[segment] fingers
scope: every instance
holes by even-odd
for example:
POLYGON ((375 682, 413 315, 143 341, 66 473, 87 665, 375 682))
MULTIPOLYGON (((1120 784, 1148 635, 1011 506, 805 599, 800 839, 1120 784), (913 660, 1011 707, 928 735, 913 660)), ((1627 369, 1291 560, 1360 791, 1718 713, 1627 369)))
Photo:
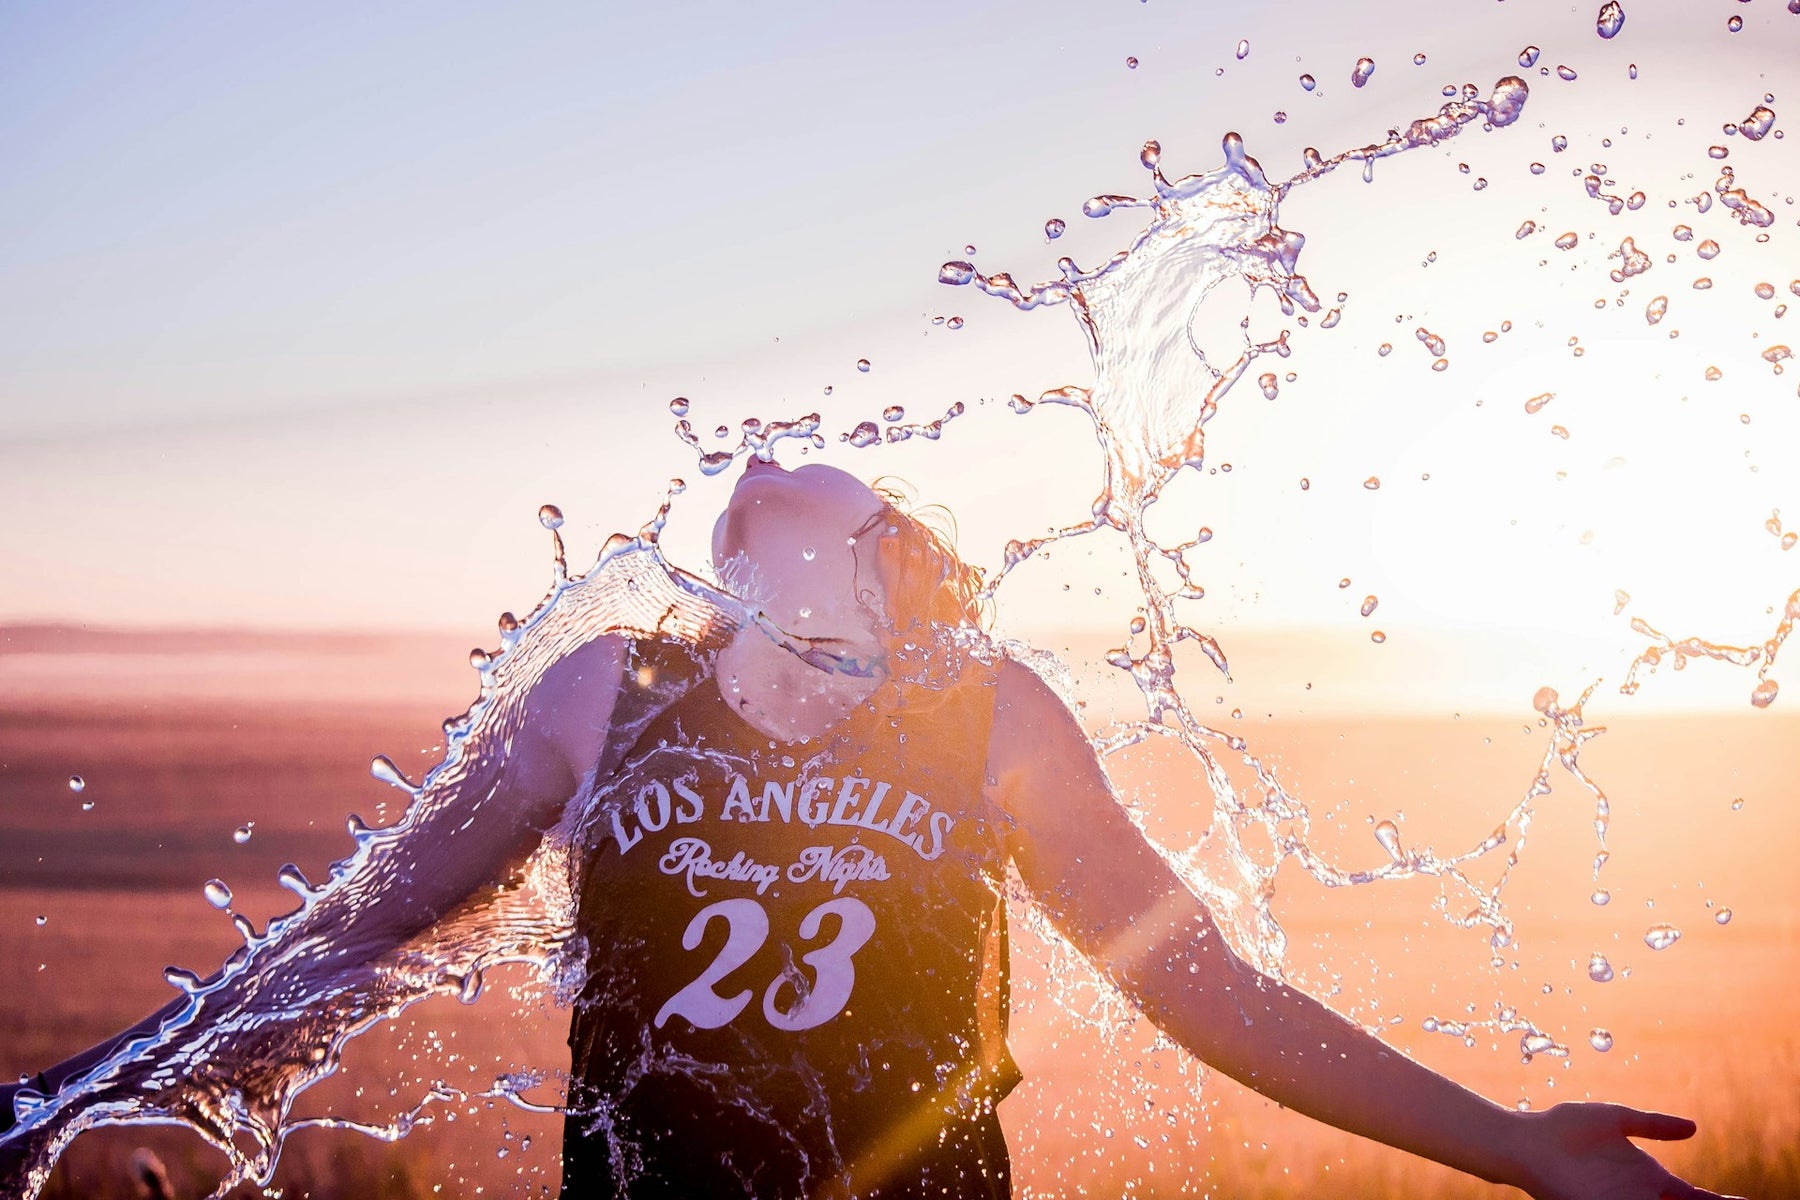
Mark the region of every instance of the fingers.
POLYGON ((1698 1126, 1690 1119, 1671 1115, 1643 1111, 1617 1106, 1613 1109, 1618 1118, 1621 1132, 1629 1137, 1645 1138, 1657 1140, 1680 1140, 1692 1137, 1698 1126))

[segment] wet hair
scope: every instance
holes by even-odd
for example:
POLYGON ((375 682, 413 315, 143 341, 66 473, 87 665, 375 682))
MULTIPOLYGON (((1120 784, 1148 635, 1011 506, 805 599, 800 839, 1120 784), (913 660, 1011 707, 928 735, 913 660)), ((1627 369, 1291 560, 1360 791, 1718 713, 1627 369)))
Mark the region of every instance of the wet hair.
POLYGON ((901 481, 882 477, 869 485, 883 503, 877 527, 882 529, 877 558, 885 594, 885 604, 896 635, 904 636, 917 625, 937 627, 984 626, 986 614, 981 571, 961 560, 954 550, 956 535, 954 518, 943 506, 914 507, 908 490, 901 481))

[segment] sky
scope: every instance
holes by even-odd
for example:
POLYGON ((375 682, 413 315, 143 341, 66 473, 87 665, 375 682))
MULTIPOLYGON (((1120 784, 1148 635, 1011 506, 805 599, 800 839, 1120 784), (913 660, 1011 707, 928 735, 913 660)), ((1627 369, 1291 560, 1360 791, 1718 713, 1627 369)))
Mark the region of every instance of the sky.
MULTIPOLYGON (((1194 623, 1227 632, 1279 682, 1343 675, 1395 705, 1432 672, 1450 700, 1509 704, 1544 682, 1610 674, 1643 643, 1628 620, 1744 645, 1762 640, 1800 573, 1766 523, 1782 505, 1799 524, 1794 387, 1759 356, 1780 339, 1800 172, 1777 131, 1756 144, 1722 130, 1780 87, 1800 23, 1771 0, 1701 6, 1634 0, 1618 38, 1600 40, 1587 9, 1547 3, 1220 6, 1114 0, 1095 4, 350 6, 9 5, 0 16, 0 622, 126 627, 490 631, 498 611, 527 609, 550 580, 540 503, 560 504, 574 561, 649 518, 673 477, 686 480, 666 541, 675 561, 697 566, 726 480, 702 480, 667 408, 681 394, 708 447, 713 426, 820 412, 827 446, 811 453, 864 475, 899 475, 956 514, 965 555, 992 566, 1006 540, 1084 517, 1100 485, 1100 460, 1080 413, 1044 406, 1018 417, 1005 399, 1089 378, 1085 348, 1066 312, 1022 312, 935 279, 947 258, 1046 279, 1061 252, 1091 264, 1130 241, 1131 214, 1084 221, 1083 198, 1146 189, 1137 148, 1155 136, 1171 173, 1212 169, 1230 129, 1278 176, 1436 110, 1443 86, 1522 73, 1534 89, 1521 122, 1378 164, 1370 185, 1352 168, 1293 191, 1282 220, 1309 237, 1299 264, 1321 295, 1347 294, 1339 327, 1299 331, 1276 402, 1244 381, 1209 428, 1208 469, 1173 488, 1156 516, 1169 530, 1211 528, 1194 623), (839 437, 894 403, 925 422, 965 403, 940 440, 854 451, 839 437), (1710 189, 1722 161, 1776 214, 1768 239, 1686 199, 1710 189), (1633 235, 1655 264, 1641 279, 1608 280, 1621 237, 1633 235), (1580 181, 1598 163, 1607 193, 1646 192, 1645 206, 1613 217, 1580 181), (1445 338, 1447 369, 1435 372, 1418 330, 1445 338), (1653 328, 1642 314, 1651 295, 1669 295, 1671 316, 1653 328), (1350 66, 1365 53, 1378 65, 1366 88, 1350 87, 1350 66), (1072 227, 1054 247, 1042 232, 1052 216, 1072 227)), ((1117 545, 1090 538, 1028 565, 1002 591, 1001 628, 1119 635, 1133 608, 1117 545)), ((1682 683, 1680 703, 1742 705, 1748 675, 1719 669, 1682 683)), ((1261 301, 1245 310, 1259 331, 1294 325, 1261 301)))

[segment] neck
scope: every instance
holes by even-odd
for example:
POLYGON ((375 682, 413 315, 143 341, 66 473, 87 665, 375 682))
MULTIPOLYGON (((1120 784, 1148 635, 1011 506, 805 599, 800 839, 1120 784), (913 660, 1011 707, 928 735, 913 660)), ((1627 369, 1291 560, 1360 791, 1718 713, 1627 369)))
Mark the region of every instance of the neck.
POLYGON ((716 668, 717 683, 726 702, 749 724, 772 737, 786 741, 815 737, 845 718, 855 706, 866 701, 887 674, 881 642, 869 628, 846 638, 805 637, 785 631, 760 612, 754 621, 741 627, 719 656, 716 668))

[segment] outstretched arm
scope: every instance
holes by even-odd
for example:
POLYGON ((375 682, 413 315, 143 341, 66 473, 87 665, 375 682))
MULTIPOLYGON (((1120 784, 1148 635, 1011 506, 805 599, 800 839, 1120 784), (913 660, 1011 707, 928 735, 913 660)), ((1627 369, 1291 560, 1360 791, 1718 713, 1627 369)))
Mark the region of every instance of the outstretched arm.
MULTIPOLYGON (((278 943, 263 947, 270 965, 247 976, 263 991, 280 991, 290 971, 321 980, 335 971, 351 971, 381 958, 484 891, 504 885, 556 820, 584 774, 596 762, 611 719, 629 646, 622 638, 608 636, 586 643, 549 667, 495 739, 504 748, 446 772, 407 818, 416 825, 374 847, 355 875, 293 919, 278 943)), ((180 997, 124 1031, 29 1078, 26 1087, 52 1096, 133 1041, 152 1036, 190 1006, 180 997)), ((0 1134, 13 1124, 16 1086, 0 1087, 0 1134)))
POLYGON ((1163 1029, 1209 1065, 1282 1104, 1344 1129, 1423 1156, 1489 1181, 1517 1186, 1544 1200, 1703 1198, 1714 1195, 1677 1180, 1628 1138, 1678 1139, 1692 1136, 1690 1121, 1608 1105, 1564 1104, 1541 1113, 1521 1113, 1493 1104, 1403 1055, 1303 993, 1265 977, 1234 953, 1201 903, 1146 841, 1119 806, 1080 727, 1056 695, 1025 667, 1009 662, 1002 672, 988 769, 997 797, 1016 822, 1012 851, 1020 872, 1057 926, 1163 1029))

